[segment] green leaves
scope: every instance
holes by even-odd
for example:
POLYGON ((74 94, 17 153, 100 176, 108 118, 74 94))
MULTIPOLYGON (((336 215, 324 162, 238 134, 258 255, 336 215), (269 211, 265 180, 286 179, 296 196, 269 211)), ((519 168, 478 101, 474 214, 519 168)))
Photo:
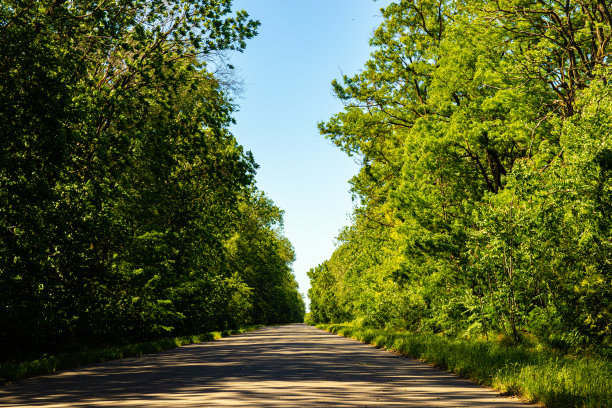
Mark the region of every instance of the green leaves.
POLYGON ((0 289, 0 343, 4 358, 98 343, 140 339, 171 332, 178 333, 219 329, 264 319, 256 314, 253 304, 269 302, 273 321, 299 320, 304 307, 300 299, 284 299, 298 295, 290 268, 289 245, 281 235, 272 232, 273 225, 280 222, 283 214, 269 201, 251 201, 256 164, 228 131, 234 106, 217 77, 206 70, 205 61, 218 52, 244 49, 246 39, 253 37, 259 24, 242 11, 232 14, 231 1, 225 0, 18 2, 0 2, 0 289), (278 302, 251 293, 259 287, 246 285, 246 265, 234 264, 225 246, 250 211, 260 211, 261 222, 253 229, 267 237, 271 254, 279 253, 274 264, 255 273, 278 277, 278 302), (293 316, 282 315, 281 310, 290 310, 293 316))
POLYGON ((610 72, 605 68, 610 51, 611 24, 608 7, 598 2, 567 3, 547 2, 443 2, 419 0, 395 2, 383 10, 384 21, 371 38, 372 56, 360 74, 333 82, 334 91, 347 108, 319 126, 320 132, 348 154, 362 159, 361 171, 350 181, 358 202, 352 226, 340 236, 340 245, 332 257, 311 278, 315 321, 339 320, 337 315, 378 325, 392 325, 471 336, 499 334, 517 343, 527 330, 545 344, 570 350, 594 349, 608 354, 610 345, 608 295, 603 282, 610 283, 608 247, 611 209, 608 198, 610 182, 608 136, 612 124, 607 120, 610 72))

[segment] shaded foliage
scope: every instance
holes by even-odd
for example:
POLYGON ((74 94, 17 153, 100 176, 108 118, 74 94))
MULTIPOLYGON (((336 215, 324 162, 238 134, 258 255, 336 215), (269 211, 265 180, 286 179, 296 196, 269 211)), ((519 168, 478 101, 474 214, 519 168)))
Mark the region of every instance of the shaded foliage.
POLYGON ((18 356, 19 352, 63 350, 88 344, 141 340, 170 333, 183 334, 235 327, 247 323, 274 323, 299 319, 304 310, 289 266, 294 257, 278 254, 278 246, 291 247, 281 235, 281 217, 269 219, 266 211, 281 214, 270 200, 262 200, 254 185, 255 163, 228 131, 234 106, 224 87, 207 68, 207 63, 226 50, 243 50, 246 40, 256 35, 258 25, 243 10, 232 14, 229 0, 181 0, 158 2, 132 0, 92 1, 4 1, 0 3, 0 340, 3 358, 18 356), (272 276, 275 280, 255 281, 227 250, 228 243, 239 230, 248 230, 254 237, 251 255, 275 261, 256 272, 272 276), (262 292, 275 292, 274 313, 262 316, 255 306, 273 301, 262 292), (267 239, 268 246, 260 245, 258 239, 267 239))

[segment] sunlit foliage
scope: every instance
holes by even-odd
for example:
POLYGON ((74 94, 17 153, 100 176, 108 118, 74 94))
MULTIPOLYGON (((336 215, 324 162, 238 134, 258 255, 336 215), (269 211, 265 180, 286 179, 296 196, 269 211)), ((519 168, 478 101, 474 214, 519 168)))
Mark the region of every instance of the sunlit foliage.
POLYGON ((609 88, 612 27, 610 4, 600 1, 559 2, 549 1, 470 1, 406 0, 394 2, 382 10, 384 21, 371 38, 372 57, 359 74, 332 83, 337 96, 345 103, 345 109, 320 126, 320 132, 349 154, 361 159, 362 167, 351 183, 357 204, 353 224, 339 238, 339 246, 330 260, 311 271, 311 317, 320 323, 354 319, 366 324, 471 337, 499 336, 514 343, 531 339, 565 351, 596 351, 609 355, 612 344, 612 258, 610 145, 612 102, 609 88))

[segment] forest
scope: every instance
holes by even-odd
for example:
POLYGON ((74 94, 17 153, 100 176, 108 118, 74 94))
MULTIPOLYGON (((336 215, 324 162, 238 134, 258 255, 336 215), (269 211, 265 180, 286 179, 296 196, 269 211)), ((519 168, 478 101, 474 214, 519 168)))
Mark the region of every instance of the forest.
POLYGON ((233 328, 246 325, 303 321, 304 306, 291 266, 295 256, 292 245, 283 234, 283 212, 255 185, 256 162, 229 131, 235 104, 236 79, 226 58, 229 52, 241 52, 260 26, 244 11, 231 11, 231 0, 1 0, 0 13, 0 361, 28 358, 46 353, 233 328))
POLYGON ((350 225, 341 231, 332 257, 309 271, 310 323, 350 322, 367 327, 396 329, 469 339, 499 339, 509 344, 535 343, 565 353, 591 353, 612 357, 612 86, 612 7, 605 0, 450 0, 397 0, 381 10, 384 19, 371 38, 372 54, 360 73, 345 75, 332 83, 334 94, 344 103, 344 109, 319 125, 320 132, 361 166, 350 182, 355 207, 350 225))

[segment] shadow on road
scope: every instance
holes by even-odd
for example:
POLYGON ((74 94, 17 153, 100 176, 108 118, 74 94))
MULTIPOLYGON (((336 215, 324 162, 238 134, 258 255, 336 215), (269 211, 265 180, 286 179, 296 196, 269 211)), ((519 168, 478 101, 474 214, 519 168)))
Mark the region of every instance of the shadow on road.
POLYGON ((296 324, 278 327, 270 327, 208 343, 195 344, 164 352, 136 358, 131 358, 27 380, 0 388, 0 407, 29 406, 63 407, 104 406, 178 406, 191 407, 240 406, 285 407, 326 406, 359 407, 371 406, 526 407, 514 399, 500 397, 488 390, 478 387, 467 381, 415 361, 303 325, 296 324))

